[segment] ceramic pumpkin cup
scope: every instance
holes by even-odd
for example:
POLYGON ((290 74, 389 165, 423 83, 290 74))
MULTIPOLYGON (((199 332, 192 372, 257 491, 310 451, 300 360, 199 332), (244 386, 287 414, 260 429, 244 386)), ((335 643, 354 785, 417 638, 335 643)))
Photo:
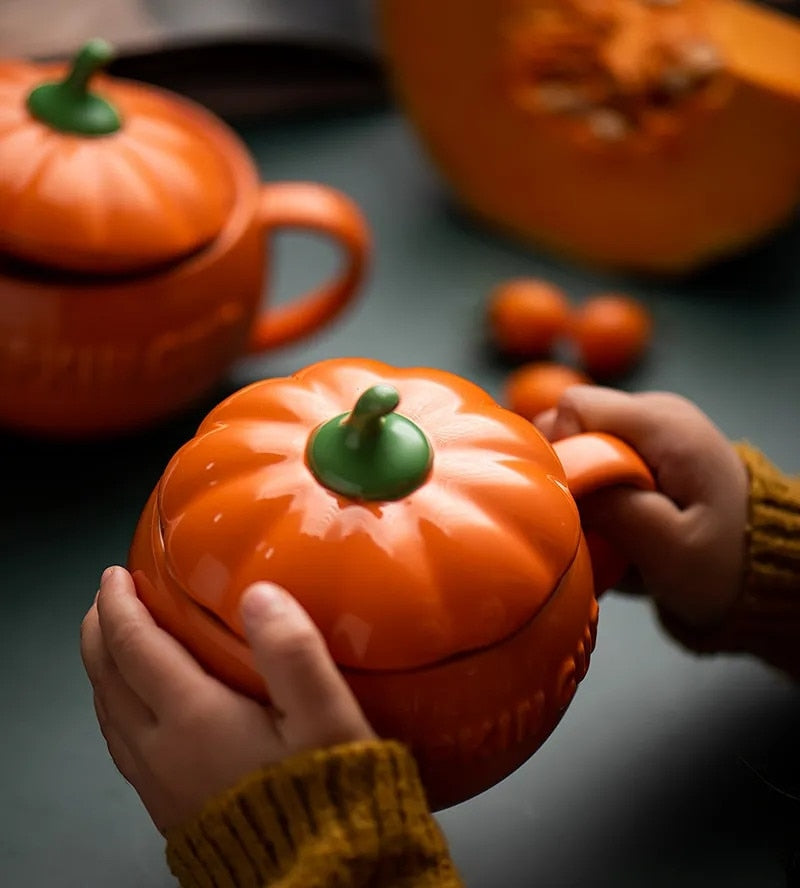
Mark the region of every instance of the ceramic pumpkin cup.
POLYGON ((621 441, 603 434, 584 434, 550 445, 527 420, 499 406, 485 391, 457 376, 434 369, 397 369, 377 361, 340 358, 316 363, 293 376, 256 382, 227 398, 207 415, 194 437, 174 455, 144 509, 132 541, 128 563, 139 595, 159 623, 181 641, 210 672, 249 695, 266 700, 269 694, 255 671, 238 616, 240 594, 252 581, 271 580, 287 588, 306 608, 322 632, 334 658, 378 733, 408 742, 417 757, 431 804, 440 809, 486 790, 527 760, 555 728, 588 668, 598 614, 596 591, 617 580, 607 547, 592 550, 582 531, 576 499, 606 484, 626 484, 652 489, 653 479, 639 456, 621 441), (592 567, 593 550, 604 563, 592 567))
POLYGON ((73 436, 122 431, 149 423, 185 406, 211 389, 237 357, 298 340, 332 320, 358 293, 369 254, 369 232, 360 211, 348 197, 330 187, 308 182, 263 183, 241 139, 214 115, 180 96, 136 82, 110 78, 99 71, 111 55, 104 41, 90 41, 69 67, 0 60, 0 425, 26 432, 73 436), (264 276, 271 269, 264 243, 279 229, 301 229, 331 238, 343 252, 342 268, 332 280, 290 302, 262 310, 264 276))

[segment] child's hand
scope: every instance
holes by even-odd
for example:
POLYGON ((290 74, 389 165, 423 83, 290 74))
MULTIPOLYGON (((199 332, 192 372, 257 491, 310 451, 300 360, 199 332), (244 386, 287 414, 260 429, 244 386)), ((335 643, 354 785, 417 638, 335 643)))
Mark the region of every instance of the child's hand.
POLYGON ((81 651, 94 692, 96 714, 113 760, 125 778, 134 786, 157 827, 162 831, 194 816, 209 798, 229 788, 248 773, 302 751, 375 736, 330 656, 320 635, 298 603, 284 591, 268 584, 255 584, 243 596, 242 616, 259 671, 268 683, 273 706, 264 706, 239 694, 207 674, 176 640, 158 627, 136 595, 132 578, 126 570, 118 566, 105 572, 96 601, 81 626, 81 651))
POLYGON ((638 571, 646 589, 665 612, 696 629, 709 629, 722 622, 739 595, 742 579, 747 513, 748 483, 746 470, 731 444, 697 407, 680 396, 664 393, 630 394, 595 386, 573 386, 564 393, 557 407, 536 417, 534 423, 551 441, 584 431, 605 431, 627 441, 641 454, 656 478, 657 493, 620 487, 606 489, 580 501, 583 524, 595 530, 612 542, 638 571))

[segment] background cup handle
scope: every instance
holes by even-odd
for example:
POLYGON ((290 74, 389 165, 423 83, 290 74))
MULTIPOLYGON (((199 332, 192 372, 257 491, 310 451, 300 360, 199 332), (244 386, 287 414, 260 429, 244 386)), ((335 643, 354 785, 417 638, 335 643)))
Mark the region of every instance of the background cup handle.
POLYGON ((313 332, 334 318, 357 294, 365 274, 371 241, 369 230, 360 210, 350 198, 335 189, 316 183, 287 182, 262 185, 258 211, 258 221, 267 237, 280 228, 293 228, 327 234, 340 245, 344 254, 344 266, 334 279, 277 307, 268 307, 257 319, 251 334, 248 351, 254 353, 292 342, 313 332))

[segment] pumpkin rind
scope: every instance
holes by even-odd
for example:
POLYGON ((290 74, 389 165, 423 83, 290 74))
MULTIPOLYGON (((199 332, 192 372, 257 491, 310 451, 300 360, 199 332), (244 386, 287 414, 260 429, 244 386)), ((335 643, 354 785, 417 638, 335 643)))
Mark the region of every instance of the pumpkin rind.
POLYGON ((730 0, 681 0, 668 4, 629 0, 478 0, 467 5, 456 0, 381 0, 383 42, 397 95, 446 179, 467 208, 492 224, 524 240, 596 265, 650 272, 682 272, 751 243, 787 220, 800 199, 800 25, 791 18, 730 0))
POLYGON ((208 112, 177 96, 138 83, 97 76, 92 87, 118 109, 123 124, 118 131, 100 137, 61 132, 34 118, 25 105, 30 92, 43 82, 63 76, 65 66, 40 66, 17 61, 0 62, 0 230, 0 250, 26 261, 71 272, 117 274, 143 271, 179 259, 205 246, 219 233, 232 206, 234 189, 231 172, 205 133, 210 119, 208 112))
POLYGON ((212 635, 220 633, 219 621, 241 640, 237 601, 245 586, 259 579, 273 580, 289 589, 312 615, 339 666, 376 670, 416 668, 491 645, 515 632, 540 610, 573 560, 580 538, 579 518, 560 463, 551 448, 528 422, 498 406, 485 391, 442 370, 396 369, 375 361, 338 359, 319 363, 292 377, 257 382, 233 395, 208 414, 195 435, 173 458, 158 485, 155 509, 162 546, 155 559, 186 599, 201 608, 188 639, 179 620, 168 629, 197 652, 203 608, 216 616, 207 620, 212 635), (407 497, 392 501, 359 501, 336 494, 318 482, 305 461, 308 436, 323 423, 351 408, 360 394, 377 383, 388 383, 400 392, 398 412, 419 426, 433 446, 430 477, 407 497))

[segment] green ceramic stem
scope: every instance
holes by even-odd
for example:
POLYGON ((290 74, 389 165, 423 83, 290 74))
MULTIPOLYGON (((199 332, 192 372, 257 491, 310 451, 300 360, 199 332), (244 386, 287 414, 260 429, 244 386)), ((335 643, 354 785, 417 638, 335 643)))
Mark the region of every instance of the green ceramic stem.
POLYGON ((383 418, 394 411, 399 404, 399 395, 395 389, 386 385, 377 385, 364 392, 358 400, 353 410, 341 424, 347 428, 347 446, 357 450, 361 448, 370 446, 370 441, 375 439, 380 433, 383 427, 383 418))
POLYGON ((424 483, 429 473, 432 460, 432 449, 426 437, 416 424, 395 412, 399 404, 399 393, 391 386, 378 384, 365 391, 359 398, 352 411, 333 418, 316 429, 310 436, 306 454, 309 467, 322 484, 335 492, 354 498, 368 500, 390 500, 403 498, 424 483))
POLYGON ((32 116, 54 129, 62 132, 88 136, 108 135, 119 130, 122 124, 120 115, 112 104, 98 95, 89 91, 88 86, 95 73, 109 62, 113 56, 113 49, 106 41, 95 39, 86 43, 74 58, 70 71, 62 81, 44 83, 34 89, 28 97, 27 106, 32 116))

